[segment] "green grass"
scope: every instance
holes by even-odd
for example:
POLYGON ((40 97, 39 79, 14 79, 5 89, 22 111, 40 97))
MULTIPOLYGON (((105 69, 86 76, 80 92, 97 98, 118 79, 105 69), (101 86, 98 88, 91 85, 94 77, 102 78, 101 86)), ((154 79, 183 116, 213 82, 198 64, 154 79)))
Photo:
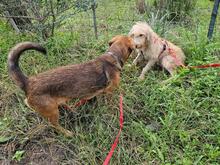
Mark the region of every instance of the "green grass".
MULTIPOLYGON (((46 121, 23 104, 24 93, 13 84, 8 76, 6 63, 8 50, 17 43, 25 40, 40 41, 37 37, 29 34, 23 35, 15 33, 2 19, 0 25, 0 117, 0 163, 12 163, 29 164, 33 163, 44 164, 50 163, 63 164, 102 164, 111 146, 119 128, 118 118, 119 114, 118 106, 120 93, 124 93, 124 125, 119 144, 111 160, 111 164, 220 164, 220 102, 219 69, 193 70, 183 70, 173 79, 162 85, 162 82, 170 77, 162 70, 151 70, 142 83, 137 80, 141 69, 130 65, 133 59, 129 59, 122 72, 120 87, 111 98, 103 95, 99 96, 96 103, 82 106, 72 113, 61 110, 61 117, 60 121, 63 126, 73 131, 75 135, 71 138, 66 138, 62 135, 55 133, 53 129, 47 127, 46 121)), ((100 1, 97 10, 99 39, 95 40, 92 27, 92 13, 79 13, 73 19, 68 19, 62 29, 56 29, 55 36, 42 44, 48 49, 48 58, 36 53, 28 53, 20 59, 22 70, 28 75, 33 75, 58 66, 83 62, 94 58, 105 52, 108 46, 108 41, 116 34, 127 34, 134 22, 147 20, 151 23, 152 19, 150 12, 140 16, 135 10, 135 4, 134 0, 126 1, 109 0, 111 1, 100 1)), ((182 23, 174 24, 157 19, 153 27, 159 34, 182 47, 187 57, 187 63, 191 65, 218 62, 220 57, 219 26, 218 20, 212 42, 207 42, 207 33, 212 7, 212 2, 204 0, 199 0, 196 9, 188 24, 182 23)))

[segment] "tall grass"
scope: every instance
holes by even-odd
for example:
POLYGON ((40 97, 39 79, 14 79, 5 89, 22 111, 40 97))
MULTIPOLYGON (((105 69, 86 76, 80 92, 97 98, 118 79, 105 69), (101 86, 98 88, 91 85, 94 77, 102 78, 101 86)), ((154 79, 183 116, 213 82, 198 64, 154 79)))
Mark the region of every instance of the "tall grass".
MULTIPOLYGON (((29 34, 23 35, 15 34, 5 21, 0 21, 0 46, 1 50, 0 65, 0 164, 101 164, 109 150, 119 127, 118 118, 118 100, 119 93, 124 93, 124 126, 118 147, 113 156, 110 164, 220 164, 220 124, 219 69, 193 70, 180 70, 178 75, 171 81, 165 84, 161 83, 170 77, 163 70, 153 70, 149 71, 144 81, 138 82, 139 68, 131 65, 133 59, 129 59, 122 72, 120 86, 111 97, 103 95, 99 96, 94 104, 87 104, 78 108, 73 113, 61 109, 61 124, 75 133, 73 137, 67 139, 61 134, 55 133, 41 117, 23 104, 24 93, 14 85, 8 77, 6 61, 9 49, 16 43, 26 40, 37 41, 37 37, 29 34)), ((55 36, 43 44, 48 50, 48 58, 36 53, 30 52, 23 56, 20 61, 22 70, 28 75, 34 75, 38 73, 57 66, 83 62, 93 59, 107 50, 108 42, 112 36, 119 34, 127 34, 135 21, 148 21, 154 30, 162 36, 182 47, 187 57, 187 64, 193 65, 220 61, 220 49, 219 34, 215 32, 213 41, 208 43, 206 37, 210 14, 209 9, 212 5, 211 1, 198 2, 191 25, 174 24, 170 21, 157 17, 156 13, 152 14, 148 13, 141 15, 137 14, 135 8, 135 1, 121 1, 111 0, 109 1, 100 1, 97 11, 99 35, 99 39, 95 40, 92 27, 91 13, 80 13, 73 19, 69 19, 61 29, 56 29, 55 36)))
POLYGON ((190 17, 192 13, 196 6, 197 0, 155 0, 154 3, 155 8, 159 11, 160 16, 168 15, 167 16, 166 18, 169 20, 178 21, 184 20, 190 17))

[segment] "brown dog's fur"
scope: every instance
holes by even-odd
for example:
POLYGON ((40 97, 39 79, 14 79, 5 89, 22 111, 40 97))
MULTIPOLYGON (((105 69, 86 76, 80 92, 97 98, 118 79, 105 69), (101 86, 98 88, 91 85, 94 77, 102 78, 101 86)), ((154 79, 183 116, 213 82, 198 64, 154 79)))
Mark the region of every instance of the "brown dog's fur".
POLYGON ((110 92, 119 85, 120 75, 121 68, 128 58, 134 46, 131 38, 124 36, 115 36, 109 43, 110 46, 107 52, 94 60, 85 63, 73 65, 69 65, 52 69, 34 76, 26 77, 21 71, 18 63, 20 55, 26 50, 33 49, 41 52, 46 54, 46 50, 41 46, 39 44, 28 42, 21 43, 15 46, 9 53, 8 60, 9 74, 14 82, 25 92, 26 96, 26 102, 28 106, 35 110, 45 118, 49 120, 53 127, 60 131, 69 136, 73 134, 59 125, 59 113, 58 106, 65 103, 71 99, 77 98, 82 99, 90 99, 95 96, 103 92, 110 92))

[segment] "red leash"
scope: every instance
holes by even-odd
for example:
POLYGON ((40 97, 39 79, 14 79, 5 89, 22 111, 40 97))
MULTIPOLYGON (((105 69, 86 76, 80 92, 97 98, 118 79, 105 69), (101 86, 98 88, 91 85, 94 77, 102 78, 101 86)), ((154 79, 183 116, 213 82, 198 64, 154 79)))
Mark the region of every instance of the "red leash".
MULTIPOLYGON (((120 113, 119 120, 120 124, 120 128, 116 137, 113 144, 112 145, 110 150, 103 164, 104 165, 108 165, 111 158, 114 152, 115 148, 116 148, 119 141, 119 138, 122 131, 123 125, 123 96, 121 93, 120 97, 119 106, 120 113)), ((81 100, 74 105, 74 107, 78 107, 86 103, 88 101, 85 99, 83 99, 81 100)))
POLYGON ((75 104, 74 106, 75 108, 85 104, 87 101, 86 99, 82 99, 76 103, 75 104))
POLYGON ((220 67, 220 63, 214 63, 212 64, 208 64, 195 66, 188 66, 188 68, 202 68, 200 69, 205 68, 211 68, 209 67, 213 68, 220 67))
POLYGON ((119 105, 120 109, 120 115, 119 119, 120 123, 120 128, 118 133, 115 139, 113 145, 112 143, 111 149, 108 154, 103 164, 104 165, 108 165, 111 158, 115 149, 117 146, 119 140, 120 134, 122 130, 123 126, 123 97, 121 93, 120 97, 120 101, 119 105))

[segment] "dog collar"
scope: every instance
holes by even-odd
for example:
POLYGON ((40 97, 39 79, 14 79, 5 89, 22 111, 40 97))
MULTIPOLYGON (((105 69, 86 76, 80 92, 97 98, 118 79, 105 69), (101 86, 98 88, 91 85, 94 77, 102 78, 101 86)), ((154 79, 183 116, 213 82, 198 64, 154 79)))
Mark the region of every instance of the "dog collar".
POLYGON ((112 56, 115 60, 116 62, 115 66, 121 71, 124 64, 122 60, 118 58, 119 57, 113 54, 115 53, 108 51, 107 53, 112 56))

